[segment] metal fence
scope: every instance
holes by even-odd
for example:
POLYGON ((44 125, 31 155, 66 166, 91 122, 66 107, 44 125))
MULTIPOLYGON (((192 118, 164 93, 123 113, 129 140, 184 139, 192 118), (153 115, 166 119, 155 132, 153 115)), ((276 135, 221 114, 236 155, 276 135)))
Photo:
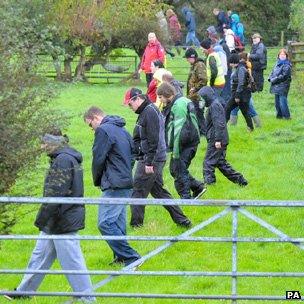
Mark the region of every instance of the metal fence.
MULTIPOLYGON (((179 299, 190 300, 229 300, 236 304, 238 300, 265 301, 274 301, 285 300, 285 294, 279 295, 243 295, 238 292, 238 278, 242 277, 271 278, 304 278, 304 272, 244 272, 238 271, 238 243, 291 243, 300 250, 304 250, 304 237, 291 237, 264 220, 245 209, 251 207, 258 209, 265 207, 282 208, 304 208, 304 201, 250 201, 206 200, 202 201, 192 200, 133 199, 117 198, 41 198, 19 197, 0 197, 0 203, 19 204, 39 204, 43 203, 54 204, 62 203, 69 204, 82 204, 93 205, 108 204, 119 205, 123 204, 130 205, 169 205, 209 207, 221 206, 225 209, 181 234, 176 236, 81 236, 51 235, 47 236, 27 235, 0 235, 0 240, 68 239, 91 240, 119 240, 123 239, 141 241, 166 241, 165 243, 151 251, 140 259, 130 265, 123 268, 119 271, 90 270, 92 271, 59 270, 0 269, 0 274, 19 274, 34 273, 55 275, 72 274, 107 275, 109 276, 93 286, 94 291, 121 276, 151 276, 170 277, 175 276, 202 277, 231 277, 231 293, 227 295, 183 294, 127 293, 93 292, 95 293, 81 292, 10 292, 11 294, 33 296, 71 296, 75 297, 86 296, 93 296, 105 298, 179 299), (164 251, 178 242, 197 242, 232 243, 232 250, 231 271, 227 272, 217 271, 135 271, 135 267, 164 251), (201 237, 192 235, 220 219, 232 213, 232 232, 230 237, 201 237), (239 214, 267 229, 277 237, 265 237, 261 238, 253 237, 238 237, 238 231, 239 223, 238 218, 239 214)), ((3 296, 8 292, 0 291, 3 296)), ((71 303, 72 300, 64 303, 71 303)))

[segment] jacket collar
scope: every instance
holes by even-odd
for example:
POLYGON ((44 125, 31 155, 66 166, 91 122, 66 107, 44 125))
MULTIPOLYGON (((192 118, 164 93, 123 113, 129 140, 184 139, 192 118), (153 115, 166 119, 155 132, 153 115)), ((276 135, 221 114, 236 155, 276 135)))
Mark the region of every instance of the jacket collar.
POLYGON ((144 109, 150 104, 150 101, 149 100, 145 100, 138 108, 135 112, 137 114, 141 114, 144 109))

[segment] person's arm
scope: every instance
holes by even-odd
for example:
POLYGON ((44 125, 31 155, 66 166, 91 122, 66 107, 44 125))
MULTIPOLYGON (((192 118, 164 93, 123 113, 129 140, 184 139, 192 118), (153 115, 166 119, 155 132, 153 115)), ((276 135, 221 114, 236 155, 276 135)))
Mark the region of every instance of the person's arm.
POLYGON ((180 150, 181 132, 187 118, 187 109, 182 102, 175 102, 175 103, 171 110, 173 114, 174 119, 173 122, 173 150, 172 155, 173 159, 179 159, 180 155, 180 150))
POLYGON ((207 84, 207 73, 205 64, 203 62, 199 62, 201 63, 197 64, 195 73, 197 78, 197 81, 195 85, 194 90, 196 92, 200 90, 201 88, 207 84))
POLYGON ((159 115, 160 115, 157 111, 157 110, 150 106, 149 111, 146 111, 145 116, 144 123, 143 127, 145 128, 147 139, 148 149, 147 154, 145 160, 145 165, 148 166, 152 166, 154 161, 155 155, 158 147, 160 132, 160 126, 159 115))
POLYGON ((247 72, 245 68, 239 68, 237 71, 238 83, 235 96, 236 99, 240 99, 240 96, 244 89, 245 89, 246 77, 247 72))
POLYGON ((95 186, 100 186, 101 182, 101 178, 105 169, 105 165, 106 159, 111 149, 112 145, 111 139, 110 139, 108 135, 103 129, 98 127, 95 132, 95 138, 92 150, 93 155, 92 166, 92 171, 93 181, 95 186))
POLYGON ((252 54, 253 53, 250 53, 249 58, 253 61, 263 61, 264 57, 264 52, 262 44, 259 44, 258 49, 257 47, 256 53, 252 54))
POLYGON ((224 134, 226 126, 226 122, 225 117, 224 110, 221 105, 217 103, 213 103, 212 105, 211 103, 210 109, 211 117, 214 129, 215 138, 215 142, 218 143, 220 143, 220 145, 217 144, 217 147, 215 148, 219 148, 222 146, 224 134))
POLYGON ((158 58, 163 64, 165 61, 165 51, 162 45, 160 43, 159 46, 157 50, 158 58))
POLYGON ((144 64, 146 55, 147 47, 146 47, 142 56, 140 65, 139 74, 144 68, 144 64))
POLYGON ((217 64, 216 60, 214 56, 210 56, 210 58, 209 63, 211 72, 210 81, 210 86, 213 86, 216 78, 218 74, 218 71, 217 64))
POLYGON ((271 81, 272 84, 277 84, 281 82, 285 81, 291 78, 291 69, 289 65, 284 65, 281 70, 281 73, 277 76, 272 78, 271 81))

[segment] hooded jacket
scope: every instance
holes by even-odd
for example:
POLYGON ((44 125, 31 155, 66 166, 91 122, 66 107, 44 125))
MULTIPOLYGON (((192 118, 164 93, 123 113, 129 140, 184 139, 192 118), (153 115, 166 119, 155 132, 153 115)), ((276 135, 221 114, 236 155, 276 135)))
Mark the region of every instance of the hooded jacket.
POLYGON ((291 64, 289 60, 283 60, 285 61, 278 60, 271 73, 269 77, 269 80, 271 84, 270 91, 270 92, 274 94, 285 95, 287 96, 289 91, 291 80, 291 64))
POLYGON ((234 33, 235 35, 239 37, 243 45, 244 45, 245 41, 244 32, 244 27, 242 23, 240 22, 240 18, 238 14, 235 13, 231 15, 231 21, 232 19, 231 25, 231 29, 234 33))
POLYGON ((141 60, 140 68, 146 73, 151 73, 151 62, 158 59, 159 60, 164 63, 165 59, 165 53, 164 49, 158 40, 154 41, 156 42, 148 42, 141 60))
MULTIPOLYGON (((44 184, 44 197, 83 197, 83 171, 81 167, 82 159, 82 155, 74 149, 67 146, 59 149, 49 155, 50 159, 50 167, 47 173, 44 184)), ((85 209, 84 205, 62 204, 43 204, 40 208, 36 218, 35 225, 42 231, 49 234, 62 234, 70 232, 75 232, 85 227, 85 209)))
POLYGON ((205 100, 205 106, 207 107, 206 122, 206 136, 207 142, 212 144, 216 142, 221 142, 222 145, 228 145, 229 141, 225 115, 225 111, 214 91, 211 87, 206 86, 202 88, 199 92, 200 96, 205 100))
POLYGON ((132 175, 132 165, 131 167, 132 160, 133 142, 131 136, 124 127, 126 123, 124 119, 118 116, 105 116, 103 119, 99 127, 95 131, 95 138, 92 150, 93 157, 92 164, 92 172, 94 184, 96 186, 100 186, 103 191, 109 189, 131 189, 133 184, 132 175))
POLYGON ((267 67, 267 50, 263 42, 259 42, 258 44, 253 44, 251 49, 249 58, 252 63, 252 70, 256 71, 265 70, 267 67))
POLYGON ((185 24, 188 32, 191 32, 196 31, 196 24, 194 15, 192 13, 188 7, 183 7, 182 9, 182 13, 184 16, 185 20, 185 24))

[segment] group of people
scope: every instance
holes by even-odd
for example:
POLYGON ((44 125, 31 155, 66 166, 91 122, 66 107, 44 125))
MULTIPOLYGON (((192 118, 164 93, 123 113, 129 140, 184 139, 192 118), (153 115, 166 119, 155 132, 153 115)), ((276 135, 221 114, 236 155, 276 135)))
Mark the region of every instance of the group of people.
MULTIPOLYGON (((100 108, 95 106, 88 109, 84 115, 84 121, 94 132, 94 141, 92 149, 92 173, 94 185, 101 189, 102 197, 110 201, 99 205, 98 214, 98 228, 103 236, 126 236, 126 205, 111 204, 111 198, 147 198, 149 194, 158 199, 173 199, 171 193, 164 187, 163 174, 167 156, 167 152, 171 153, 169 168, 177 192, 181 199, 198 199, 204 194, 207 186, 216 183, 215 169, 218 168, 222 174, 235 184, 246 187, 249 183, 242 174, 234 169, 226 160, 226 153, 229 142, 227 127, 227 121, 235 122, 236 111, 240 107, 249 131, 254 130, 253 121, 259 126, 256 112, 253 106, 252 93, 262 91, 264 83, 263 73, 267 65, 267 51, 260 34, 256 33, 252 36, 252 45, 250 53, 239 52, 229 37, 234 26, 239 27, 238 32, 243 33, 237 14, 231 14, 230 20, 221 10, 215 9, 214 13, 218 20, 218 27, 210 26, 206 31, 206 38, 199 43, 191 29, 188 38, 194 45, 198 44, 205 55, 205 59, 199 58, 196 48, 188 47, 184 56, 190 65, 190 69, 186 88, 186 96, 183 96, 183 85, 173 77, 172 73, 164 68, 165 51, 153 32, 148 35, 148 43, 141 61, 140 70, 146 72, 147 93, 137 88, 130 88, 125 94, 123 103, 138 115, 132 137, 126 129, 124 117, 108 115, 100 108), (207 146, 203 166, 203 180, 197 179, 190 174, 189 167, 196 154, 202 136, 206 136, 207 146), (132 172, 136 160, 134 177, 132 172)), ((50 167, 45 178, 44 189, 44 197, 83 197, 83 185, 82 154, 68 145, 68 137, 59 130, 54 130, 42 137, 42 147, 50 158, 50 167)), ((45 270, 50 268, 57 257, 64 270, 87 270, 78 239, 38 239, 28 265, 28 270, 45 270)), ((36 218, 35 225, 41 230, 40 236, 57 235, 77 236, 77 232, 84 228, 85 208, 83 204, 42 204, 36 218)), ((290 119, 287 97, 291 80, 291 67, 286 50, 280 49, 278 59, 268 79, 271 85, 271 91, 275 96, 275 106, 278 119, 290 119)), ((127 240, 106 240, 113 253, 113 261, 109 264, 140 265, 142 256, 127 243, 127 240)), ((44 274, 30 273, 25 275, 16 290, 21 295, 7 294, 7 299, 28 297, 21 292, 36 291, 44 278, 44 274)), ((75 292, 92 292, 92 284, 89 275, 66 274, 67 279, 75 292)), ((189 228, 193 224, 178 205, 164 205, 174 223, 182 227, 189 228)), ((136 229, 144 224, 145 205, 131 205, 131 216, 130 225, 136 229)), ((184 10, 185 17, 190 30, 193 25, 190 11, 184 10)), ((172 24, 177 22, 173 10, 167 10, 167 16, 172 19, 172 24)), ((83 301, 90 303, 95 301, 95 297, 80 297, 83 301)))

